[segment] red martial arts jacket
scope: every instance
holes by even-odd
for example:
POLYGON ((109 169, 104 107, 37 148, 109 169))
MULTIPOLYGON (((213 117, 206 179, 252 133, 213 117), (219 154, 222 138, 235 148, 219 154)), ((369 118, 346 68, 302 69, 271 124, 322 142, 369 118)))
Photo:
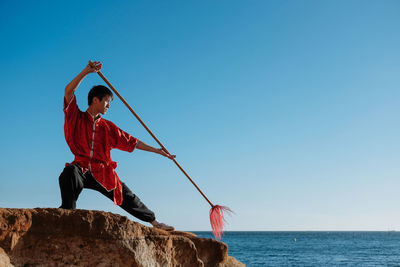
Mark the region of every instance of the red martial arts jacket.
POLYGON ((75 157, 74 161, 65 165, 74 164, 78 164, 84 173, 90 169, 95 179, 108 191, 114 190, 114 202, 117 206, 122 204, 122 184, 115 170, 117 163, 111 160, 110 150, 114 148, 129 152, 133 151, 138 143, 138 139, 133 137, 119 128, 113 123, 107 120, 103 119, 100 115, 95 119, 87 112, 80 111, 77 105, 75 94, 69 104, 64 97, 64 109, 65 119, 64 130, 66 141, 71 151, 75 157))

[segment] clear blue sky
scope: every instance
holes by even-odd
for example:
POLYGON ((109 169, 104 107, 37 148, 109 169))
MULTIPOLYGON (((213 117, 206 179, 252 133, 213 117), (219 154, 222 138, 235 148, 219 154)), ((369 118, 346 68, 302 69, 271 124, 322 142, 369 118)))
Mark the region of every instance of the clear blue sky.
MULTIPOLYGON (((60 205, 58 178, 66 162, 71 162, 74 158, 64 140, 62 103, 64 88, 84 67, 90 59, 103 61, 103 73, 114 85, 198 184, 212 202, 230 207, 237 214, 228 218, 227 230, 377 230, 400 229, 400 119, 400 1, 213 1, 0 1, 0 70, 2 89, 0 148, 0 206, 21 208, 56 207, 60 205)), ((208 218, 209 205, 171 161, 158 155, 137 150, 132 154, 114 150, 111 157, 119 163, 117 171, 121 179, 156 213, 159 220, 173 225, 180 230, 210 230, 208 218)), ((121 128, 151 145, 158 146, 119 100, 115 98, 105 118, 113 121, 121 128)), ((84 190, 78 202, 78 208, 106 210, 132 217, 95 191, 84 190)), ((95 84, 105 84, 97 75, 93 74, 84 80, 76 93, 79 107, 86 111, 88 90, 95 84)))

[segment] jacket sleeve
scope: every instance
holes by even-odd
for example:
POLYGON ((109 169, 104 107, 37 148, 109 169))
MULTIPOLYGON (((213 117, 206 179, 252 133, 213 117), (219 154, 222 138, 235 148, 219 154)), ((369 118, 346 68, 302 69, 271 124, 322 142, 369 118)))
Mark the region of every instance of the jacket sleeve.
POLYGON ((64 101, 63 110, 65 115, 65 119, 66 121, 70 121, 71 119, 76 118, 77 115, 79 111, 79 108, 78 108, 75 95, 74 94, 72 98, 68 103, 65 97, 64 96, 64 101))
POLYGON ((119 149, 123 151, 132 152, 135 148, 138 143, 138 139, 132 136, 119 128, 114 124, 110 122, 108 123, 110 123, 111 135, 110 134, 112 141, 111 139, 112 148, 114 148, 119 149))

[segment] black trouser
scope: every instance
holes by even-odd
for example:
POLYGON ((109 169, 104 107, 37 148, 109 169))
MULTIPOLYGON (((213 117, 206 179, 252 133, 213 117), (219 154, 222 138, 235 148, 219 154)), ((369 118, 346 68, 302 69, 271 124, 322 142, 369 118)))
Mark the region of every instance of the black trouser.
MULTIPOLYGON (((114 190, 108 191, 96 181, 90 171, 83 173, 81 168, 77 165, 70 165, 65 167, 59 178, 59 183, 61 192, 62 202, 60 208, 67 209, 76 209, 76 202, 83 188, 87 188, 98 191, 113 201, 114 199, 114 190)), ((122 187, 123 201, 120 207, 132 215, 146 222, 150 222, 155 220, 155 216, 153 212, 146 207, 136 195, 132 193, 130 189, 122 182, 122 187)))

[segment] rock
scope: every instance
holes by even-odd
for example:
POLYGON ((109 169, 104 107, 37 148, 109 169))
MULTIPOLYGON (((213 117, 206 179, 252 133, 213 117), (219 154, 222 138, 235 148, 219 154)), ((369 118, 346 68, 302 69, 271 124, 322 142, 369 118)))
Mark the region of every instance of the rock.
POLYGON ((10 260, 8 256, 2 248, 0 248, 0 266, 3 267, 10 267, 14 265, 11 265, 10 260))
POLYGON ((82 210, 44 209, 40 208, 32 209, 10 209, 0 208, 0 266, 155 266, 233 266, 245 266, 232 257, 228 256, 228 248, 226 244, 212 239, 200 238, 192 233, 176 231, 169 232, 144 226, 136 222, 131 221, 126 217, 106 212, 82 210))

